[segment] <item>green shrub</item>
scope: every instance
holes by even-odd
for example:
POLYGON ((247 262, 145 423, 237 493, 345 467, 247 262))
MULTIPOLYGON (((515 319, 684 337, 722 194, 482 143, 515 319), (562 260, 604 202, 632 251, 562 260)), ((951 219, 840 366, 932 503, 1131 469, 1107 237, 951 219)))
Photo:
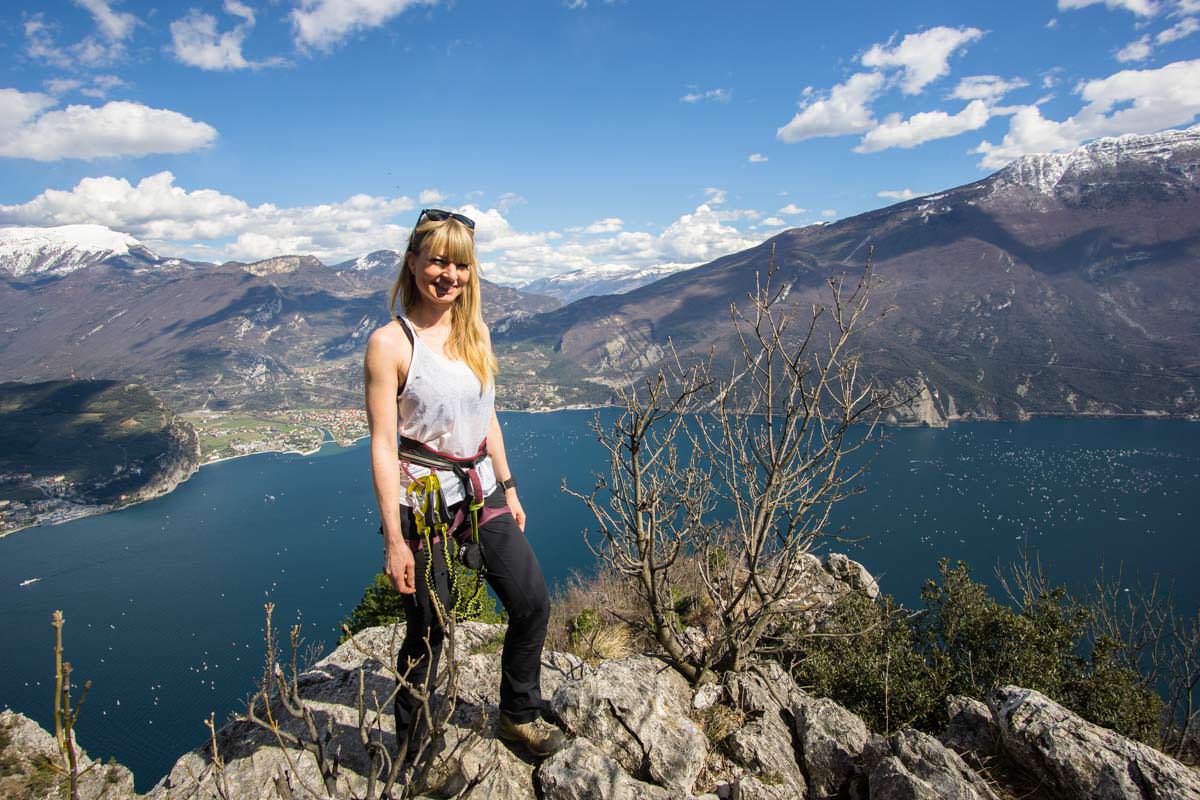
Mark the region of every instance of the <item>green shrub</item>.
MULTIPOLYGON (((357 605, 343 623, 349 630, 351 635, 367 628, 394 624, 404 620, 403 602, 400 593, 395 589, 386 573, 380 572, 374 576, 357 605)), ((502 622, 504 618, 491 595, 487 593, 486 586, 482 586, 478 613, 458 616, 460 620, 469 619, 485 622, 496 623, 502 622)), ((475 575, 460 568, 455 571, 456 584, 460 594, 467 594, 475 590, 475 575)), ((339 641, 344 642, 348 637, 344 630, 339 641)))
POLYGON ((951 693, 983 700, 993 687, 1012 684, 1039 691, 1089 720, 1146 743, 1156 743, 1164 703, 1137 672, 1122 666, 1120 643, 1103 639, 1087 652, 1086 635, 1091 612, 1060 587, 1032 592, 1017 609, 994 598, 985 586, 972 579, 966 564, 939 564, 939 579, 928 581, 922 592, 923 610, 911 615, 886 596, 875 603, 856 593, 841 600, 815 635, 800 636, 801 646, 786 660, 798 682, 858 713, 873 731, 890 733, 908 725, 936 734, 944 728, 944 700, 951 693))

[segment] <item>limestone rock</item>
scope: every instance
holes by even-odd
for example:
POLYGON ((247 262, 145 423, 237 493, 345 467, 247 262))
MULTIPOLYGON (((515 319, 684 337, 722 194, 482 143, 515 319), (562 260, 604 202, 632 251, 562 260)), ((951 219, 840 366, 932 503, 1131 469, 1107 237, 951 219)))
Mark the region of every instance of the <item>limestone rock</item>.
MULTIPOLYGON (((562 750, 552 756, 541 765, 538 772, 545 800, 670 800, 679 796, 676 792, 636 780, 627 773, 618 762, 587 739, 581 737, 573 740, 562 750)), ((496 794, 497 798, 507 796, 496 794)))
POLYGON ((857 763, 869 738, 869 732, 864 722, 856 715, 827 698, 816 698, 803 703, 796 710, 796 728, 808 783, 810 800, 838 797, 846 792, 859 774, 857 763))
MULTIPOLYGON (((456 630, 455 655, 460 690, 441 751, 425 782, 431 791, 443 795, 474 784, 464 797, 534 798, 531 766, 494 739, 499 674, 499 654, 470 652, 497 639, 504 627, 463 622, 456 630)), ((359 739, 357 703, 361 671, 370 730, 391 754, 397 750, 390 699, 395 683, 390 670, 403 637, 402 627, 386 626, 362 631, 298 678, 300 694, 315 715, 319 731, 332 733, 327 751, 338 758, 337 788, 344 795, 364 796, 370 764, 359 739)), ((281 747, 273 734, 251 723, 238 721, 219 729, 216 742, 225 766, 222 777, 229 796, 254 800, 277 797, 276 782, 288 786, 296 799, 324 795, 324 783, 314 757, 307 752, 281 747)), ((165 778, 147 795, 152 800, 213 796, 215 773, 208 744, 182 756, 165 778)), ((582 664, 576 658, 548 652, 543 655, 543 692, 555 687, 582 664)), ((272 704, 272 713, 284 731, 299 733, 304 724, 290 717, 277 699, 272 704)), ((449 658, 443 660, 442 682, 449 658)))
POLYGON ((729 800, 794 800, 805 795, 795 793, 794 789, 787 786, 777 781, 765 781, 753 776, 744 776, 733 785, 729 800))
POLYGON ((972 698, 960 696, 949 696, 947 702, 948 726, 941 738, 942 743, 959 753, 973 768, 979 768, 986 760, 1000 752, 1000 733, 989 708, 983 703, 972 698))
POLYGON ((872 600, 877 599, 880 593, 878 582, 862 564, 841 553, 829 553, 824 557, 822 565, 827 572, 854 590, 862 593, 872 600))
POLYGON ((869 766, 869 795, 874 800, 998 800, 1000 799, 986 782, 967 766, 960 756, 944 746, 933 737, 908 728, 888 738, 873 737, 864 750, 864 760, 869 766))
MULTIPOLYGON (((33 720, 19 713, 6 709, 0 712, 0 797, 49 799, 66 796, 67 779, 53 767, 61 762, 55 737, 33 720)), ((133 774, 120 764, 103 764, 92 760, 77 742, 76 750, 79 773, 79 794, 83 798, 102 797, 106 800, 134 800, 133 774)))
POLYGON ((744 724, 723 738, 719 744, 732 760, 747 770, 754 783, 748 784, 745 779, 738 782, 742 796, 773 800, 776 788, 785 797, 804 797, 806 792, 806 782, 797 762, 793 733, 795 705, 803 699, 803 695, 786 672, 773 663, 758 665, 759 669, 726 674, 724 684, 732 705, 746 715, 744 724))
POLYGON ((689 795, 707 754, 707 738, 688 715, 692 699, 691 688, 679 674, 659 661, 645 656, 603 662, 595 671, 579 680, 563 683, 553 697, 552 706, 571 734, 588 738, 632 776, 650 780, 681 795, 689 795))
POLYGON ((1008 757, 1043 780, 1057 797, 1095 800, 1138 799, 1179 800, 1200 798, 1200 774, 1156 750, 1086 721, 1038 692, 1013 686, 994 689, 987 699, 999 727, 1004 749, 1008 757))

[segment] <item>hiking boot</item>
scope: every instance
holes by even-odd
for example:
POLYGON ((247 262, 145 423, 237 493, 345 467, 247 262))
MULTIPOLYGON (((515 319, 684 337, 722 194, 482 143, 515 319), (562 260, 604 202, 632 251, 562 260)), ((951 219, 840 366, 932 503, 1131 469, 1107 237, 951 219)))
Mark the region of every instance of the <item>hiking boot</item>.
POLYGON ((497 726, 497 736, 506 742, 523 745, 532 755, 539 757, 549 756, 563 747, 566 742, 566 736, 559 728, 539 718, 526 723, 515 723, 505 714, 501 712, 497 726))

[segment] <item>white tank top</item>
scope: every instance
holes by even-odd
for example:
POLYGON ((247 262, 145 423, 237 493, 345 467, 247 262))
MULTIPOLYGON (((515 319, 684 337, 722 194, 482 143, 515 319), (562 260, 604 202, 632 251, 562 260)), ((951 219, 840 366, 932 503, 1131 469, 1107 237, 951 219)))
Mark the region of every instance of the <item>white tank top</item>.
MULTIPOLYGON (((461 458, 474 456, 485 438, 494 410, 494 385, 490 385, 481 393, 479 380, 464 361, 449 359, 424 344, 407 317, 397 316, 412 336, 413 352, 405 384, 398 397, 398 434, 421 442, 443 453, 461 458)), ((401 505, 412 505, 416 498, 407 493, 414 479, 429 474, 429 468, 401 461, 401 505)), ((450 470, 436 470, 447 503, 452 504, 465 498, 461 481, 450 470)), ((491 459, 487 457, 476 467, 485 497, 495 489, 496 481, 491 459)))

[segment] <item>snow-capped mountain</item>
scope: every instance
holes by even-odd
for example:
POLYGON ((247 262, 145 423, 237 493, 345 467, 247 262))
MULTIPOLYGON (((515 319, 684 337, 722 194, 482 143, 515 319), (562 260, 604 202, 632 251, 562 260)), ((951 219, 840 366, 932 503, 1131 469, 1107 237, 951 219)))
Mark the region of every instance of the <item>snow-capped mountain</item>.
POLYGON ((522 291, 551 296, 568 303, 585 297, 607 294, 622 294, 654 282, 674 273, 699 266, 695 264, 666 263, 645 267, 618 265, 604 265, 576 270, 532 281, 522 287, 522 291))
POLYGON ((164 261, 133 237, 96 224, 77 224, 53 227, 0 227, 0 268, 18 277, 60 276, 115 258, 123 258, 153 266, 164 261))

